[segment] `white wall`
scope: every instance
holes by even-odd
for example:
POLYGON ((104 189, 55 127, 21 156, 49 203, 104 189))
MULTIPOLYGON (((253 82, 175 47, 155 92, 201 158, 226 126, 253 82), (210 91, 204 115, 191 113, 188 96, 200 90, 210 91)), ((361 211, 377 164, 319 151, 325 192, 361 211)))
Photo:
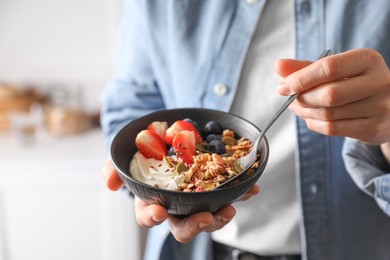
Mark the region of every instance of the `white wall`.
POLYGON ((109 79, 113 69, 113 55, 115 43, 117 23, 120 15, 120 0, 0 0, 0 81, 5 81, 13 83, 31 83, 43 86, 54 83, 81 83, 84 87, 88 109, 98 109, 97 98, 99 93, 109 79))
MULTIPOLYGON (((98 111, 99 106, 98 95, 109 79, 113 71, 116 31, 120 13, 120 0, 0 0, 0 80, 11 83, 34 84, 45 89, 46 87, 56 83, 78 83, 84 85, 84 94, 86 98, 86 106, 88 110, 98 111)), ((132 218, 124 219, 130 212, 118 214, 116 220, 110 219, 111 223, 105 223, 109 226, 113 223, 126 223, 112 238, 121 241, 123 245, 122 252, 117 252, 117 255, 131 253, 131 260, 136 260, 141 253, 139 249, 141 241, 133 241, 139 236, 143 237, 132 218), (131 232, 125 232, 127 223, 131 226, 131 232)), ((7 243, 11 240, 0 227, 0 259, 9 259, 4 254, 11 252, 13 248, 7 248, 7 243)), ((15 150, 15 157, 5 150, 0 163, 6 165, 10 164, 15 160, 23 164, 18 158, 24 158, 19 154, 25 150, 15 150)), ((5 198, 14 198, 4 193, 4 189, 13 193, 12 188, 3 183, 0 199, 0 203, 5 201, 5 198)), ((40 166, 35 168, 31 167, 29 174, 39 176, 43 174, 40 166)), ((0 178, 16 176, 0 167, 0 178)), ((127 208, 130 200, 118 201, 125 211, 132 208, 127 208)), ((100 181, 100 173, 93 169, 90 175, 93 179, 95 172, 100 181)), ((122 259, 109 255, 100 257, 103 259, 122 259)), ((38 160, 44 164, 47 159, 45 155, 41 156, 46 158, 38 160)), ((8 140, 8 136, 2 136, 2 143, 8 140)), ((93 167, 100 166, 100 160, 95 158, 97 162, 93 167)), ((15 200, 8 205, 17 205, 15 200)), ((5 217, 0 214, 0 223, 5 217)), ((101 226, 102 230, 108 226, 101 226)), ((98 135, 97 140, 102 141, 98 135)), ((53 146, 59 146, 55 142, 53 146)))

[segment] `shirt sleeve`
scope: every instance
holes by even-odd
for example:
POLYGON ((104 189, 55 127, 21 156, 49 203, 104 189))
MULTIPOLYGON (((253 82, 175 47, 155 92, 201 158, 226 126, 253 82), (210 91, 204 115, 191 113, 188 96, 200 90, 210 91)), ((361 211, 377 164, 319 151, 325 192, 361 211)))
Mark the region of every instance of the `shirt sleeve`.
POLYGON ((148 17, 141 1, 131 0, 124 0, 122 6, 123 13, 119 29, 116 50, 116 63, 113 77, 102 92, 100 97, 101 103, 101 123, 106 141, 107 147, 115 134, 123 125, 134 119, 156 110, 164 108, 164 103, 150 62, 148 49, 150 43, 148 29, 148 17))
POLYGON ((367 194, 374 198, 378 205, 386 214, 390 216, 390 165, 383 155, 379 145, 372 145, 366 144, 354 139, 346 138, 343 148, 343 156, 346 168, 356 185, 367 194))

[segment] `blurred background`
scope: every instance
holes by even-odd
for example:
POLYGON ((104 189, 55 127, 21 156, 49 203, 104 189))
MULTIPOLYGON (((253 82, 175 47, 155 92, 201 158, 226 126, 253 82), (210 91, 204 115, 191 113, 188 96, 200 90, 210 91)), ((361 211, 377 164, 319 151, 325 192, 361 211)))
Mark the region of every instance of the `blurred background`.
POLYGON ((113 73, 116 32, 122 6, 118 0, 0 0, 0 260, 10 260, 111 259, 140 259, 144 232, 136 226, 132 210, 132 201, 121 192, 110 192, 105 188, 100 171, 106 157, 103 137, 99 124, 99 94, 113 73))

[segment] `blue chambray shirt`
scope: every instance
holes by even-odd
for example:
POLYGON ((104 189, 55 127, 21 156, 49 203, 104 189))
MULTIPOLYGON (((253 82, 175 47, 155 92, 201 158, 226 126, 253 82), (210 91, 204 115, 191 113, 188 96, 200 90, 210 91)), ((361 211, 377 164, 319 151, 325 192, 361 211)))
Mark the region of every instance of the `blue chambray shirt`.
MULTIPOLYGON (((183 107, 204 107, 229 111, 238 83, 244 59, 255 27, 266 1, 222 0, 124 0, 122 21, 119 34, 116 71, 112 80, 102 94, 102 114, 101 121, 108 144, 120 127, 131 120, 156 110, 183 107), (217 95, 212 86, 223 81, 228 88, 224 95, 217 95)), ((309 131, 302 120, 297 117, 298 151, 298 173, 297 182, 303 218, 301 225, 303 259, 390 259, 390 220, 389 215, 390 187, 389 166, 376 146, 368 146, 355 140, 338 137, 328 137, 309 131)), ((365 47, 378 50, 390 65, 390 0, 295 0, 296 58, 314 60, 325 49, 333 49, 336 53, 351 49, 365 47)), ((166 247, 168 243, 164 240, 169 229, 164 224, 151 230, 145 259, 171 259, 176 255, 180 259, 206 259, 210 258, 209 236, 204 234, 193 243, 185 245, 172 242, 173 253, 168 250, 160 252, 160 247, 166 247)))

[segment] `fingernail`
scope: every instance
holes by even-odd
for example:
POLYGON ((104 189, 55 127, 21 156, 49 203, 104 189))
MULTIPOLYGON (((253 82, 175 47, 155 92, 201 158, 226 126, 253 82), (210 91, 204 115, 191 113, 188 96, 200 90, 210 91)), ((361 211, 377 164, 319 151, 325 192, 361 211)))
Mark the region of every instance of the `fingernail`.
POLYGON ((209 226, 211 224, 200 223, 198 226, 199 229, 203 229, 209 226))
POLYGON ((101 169, 101 171, 104 181, 107 181, 108 175, 109 173, 106 166, 103 166, 101 169))
POLYGON ((290 95, 291 91, 289 86, 285 81, 281 81, 278 86, 278 90, 279 94, 287 96, 290 95))
POLYGON ((164 221, 154 216, 151 217, 153 221, 157 223, 162 223, 160 222, 164 221))
POLYGON ((229 221, 228 220, 227 218, 224 218, 220 216, 216 215, 215 218, 217 221, 221 221, 225 223, 229 221))

